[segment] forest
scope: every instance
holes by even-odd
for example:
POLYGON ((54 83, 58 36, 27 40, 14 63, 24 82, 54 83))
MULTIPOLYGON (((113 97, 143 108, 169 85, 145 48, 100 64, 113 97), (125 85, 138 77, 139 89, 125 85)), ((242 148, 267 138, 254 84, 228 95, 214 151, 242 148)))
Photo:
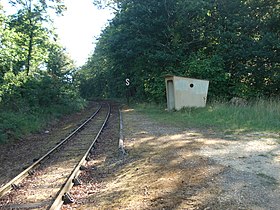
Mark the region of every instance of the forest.
POLYGON ((13 15, 7 15, 0 1, 0 141, 21 136, 23 134, 37 130, 53 118, 83 108, 86 104, 85 99, 89 100, 95 98, 124 98, 128 96, 136 101, 161 103, 165 103, 165 91, 164 76, 169 75, 185 76, 200 79, 210 80, 209 93, 209 100, 228 100, 235 96, 247 99, 262 98, 276 98, 280 96, 280 5, 279 0, 115 0, 106 1, 93 0, 94 4, 100 8, 109 7, 113 10, 115 15, 100 35, 93 53, 81 68, 77 68, 63 46, 56 40, 60 39, 52 25, 52 15, 62 15, 66 9, 63 0, 9 0, 10 5, 17 9, 13 15), (126 79, 130 80, 130 85, 126 87, 126 79))
POLYGON ((51 14, 61 15, 66 8, 62 0, 15 0, 9 2, 10 6, 14 8, 16 12, 8 16, 0 1, 0 142, 10 138, 18 138, 24 134, 29 132, 38 130, 50 120, 61 115, 77 110, 84 106, 84 100, 80 97, 78 89, 74 84, 72 76, 76 68, 73 62, 62 45, 59 44, 57 35, 52 25, 52 18, 51 14))
POLYGON ((99 6, 109 6, 115 10, 115 16, 100 36, 94 52, 76 76, 80 82, 80 91, 83 97, 89 98, 98 96, 120 98, 128 95, 139 101, 150 101, 160 103, 164 102, 165 98, 164 75, 173 75, 210 80, 209 99, 229 99, 233 97, 240 97, 248 99, 263 97, 279 97, 280 79, 280 2, 275 0, 160 0, 110 0, 106 5, 100 1, 94 1, 99 6), (130 86, 126 87, 125 82, 126 78, 130 78, 130 86))

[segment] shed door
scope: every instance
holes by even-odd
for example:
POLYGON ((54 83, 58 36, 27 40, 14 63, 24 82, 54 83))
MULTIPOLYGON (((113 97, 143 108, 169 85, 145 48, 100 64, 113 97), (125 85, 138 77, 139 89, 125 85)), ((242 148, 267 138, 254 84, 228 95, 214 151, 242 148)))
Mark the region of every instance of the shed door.
POLYGON ((168 80, 167 83, 167 100, 168 110, 172 110, 175 109, 175 104, 174 89, 174 85, 173 80, 168 80))

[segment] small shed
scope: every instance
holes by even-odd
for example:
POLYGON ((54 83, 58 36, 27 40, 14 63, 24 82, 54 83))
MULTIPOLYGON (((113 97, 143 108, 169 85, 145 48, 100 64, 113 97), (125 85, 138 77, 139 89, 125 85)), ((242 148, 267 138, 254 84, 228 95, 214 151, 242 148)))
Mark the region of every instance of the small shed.
POLYGON ((204 80, 182 77, 180 77, 171 75, 167 75, 165 78, 166 88, 167 104, 168 110, 179 110, 184 107, 205 107, 206 105, 208 90, 209 82, 208 80, 204 80))

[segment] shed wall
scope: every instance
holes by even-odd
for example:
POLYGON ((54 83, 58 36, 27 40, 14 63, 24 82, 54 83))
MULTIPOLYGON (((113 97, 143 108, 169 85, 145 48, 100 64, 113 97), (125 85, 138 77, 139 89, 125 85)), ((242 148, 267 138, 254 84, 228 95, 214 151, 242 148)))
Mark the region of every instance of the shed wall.
POLYGON ((172 108, 170 105, 170 100, 169 102, 170 95, 174 95, 174 97, 175 109, 178 110, 184 107, 205 107, 206 105, 207 95, 208 91, 209 81, 205 80, 201 80, 189 78, 179 77, 173 76, 170 76, 166 77, 166 85, 168 85, 167 82, 173 80, 174 90, 172 90, 169 88, 166 89, 167 93, 167 95, 168 109, 171 110, 172 108), (175 92, 171 94, 167 91, 171 91, 170 90, 175 92))

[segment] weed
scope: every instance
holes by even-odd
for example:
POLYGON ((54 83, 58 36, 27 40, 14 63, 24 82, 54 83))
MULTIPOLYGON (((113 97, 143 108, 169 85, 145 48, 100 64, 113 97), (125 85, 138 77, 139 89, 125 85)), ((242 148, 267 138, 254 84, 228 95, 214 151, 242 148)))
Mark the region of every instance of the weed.
POLYGON ((178 111, 167 112, 162 105, 146 104, 137 104, 134 108, 139 111, 158 121, 172 125, 188 127, 209 128, 225 132, 228 134, 241 133, 252 131, 262 131, 275 132, 279 131, 280 123, 280 100, 266 100, 258 99, 246 106, 234 106, 221 102, 215 102, 204 108, 183 108, 182 110, 178 111))
POLYGON ((31 110, 25 111, 17 111, 19 112, 12 111, 8 111, 0 110, 0 143, 4 143, 11 139, 19 139, 23 136, 27 134, 37 132, 49 123, 49 122, 62 116, 79 110, 82 108, 82 105, 78 106, 73 104, 67 106, 63 105, 54 105, 49 107, 39 108, 38 107, 31 110))

